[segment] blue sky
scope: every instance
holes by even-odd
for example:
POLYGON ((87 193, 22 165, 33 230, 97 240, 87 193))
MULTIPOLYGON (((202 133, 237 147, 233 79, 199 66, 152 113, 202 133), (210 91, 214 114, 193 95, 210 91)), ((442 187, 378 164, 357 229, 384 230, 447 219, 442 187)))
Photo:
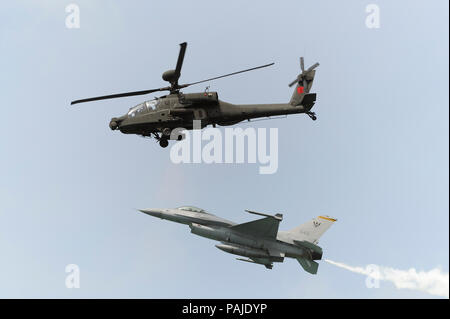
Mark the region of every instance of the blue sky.
MULTIPOLYGON (((253 219, 243 209, 284 213, 281 229, 290 229, 322 213, 339 219, 320 241, 325 257, 354 265, 378 264, 394 268, 426 270, 438 267, 448 273, 449 248, 448 163, 448 1, 399 1, 347 2, 261 1, 194 2, 135 1, 129 2, 76 1, 80 8, 81 29, 66 29, 66 1, 17 1, 1 4, 0 25, 2 124, 0 128, 0 297, 120 298, 429 298, 425 293, 398 289, 386 282, 378 289, 365 288, 365 278, 322 262, 317 277, 305 273, 294 259, 268 269, 238 261, 214 247, 214 242, 189 234, 189 228, 138 213, 135 208, 195 205, 238 223, 253 219), (287 85, 299 72, 298 56, 305 56, 306 65, 320 62, 313 88, 318 94, 316 123, 301 115, 255 123, 256 127, 279 128, 279 169, 275 175, 259 175, 255 164, 171 164, 168 148, 164 150, 151 140, 110 131, 108 121, 142 101, 145 97, 125 98, 69 107, 72 99, 162 86, 161 73, 175 66, 179 42, 189 42, 182 72, 182 82, 190 82, 274 61, 274 67, 210 83, 212 91, 218 91, 220 99, 233 103, 287 102, 293 92, 287 85), (367 29, 365 6, 371 2, 380 5, 381 29, 367 29), (81 270, 80 289, 65 288, 65 265, 75 263, 81 270)), ((185 93, 204 90, 202 85, 185 89, 185 93)))

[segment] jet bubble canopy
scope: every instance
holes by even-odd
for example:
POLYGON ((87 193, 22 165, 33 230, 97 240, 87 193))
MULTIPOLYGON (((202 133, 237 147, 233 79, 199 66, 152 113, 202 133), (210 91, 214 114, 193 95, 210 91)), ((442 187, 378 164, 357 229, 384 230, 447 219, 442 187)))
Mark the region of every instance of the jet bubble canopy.
POLYGON ((200 208, 193 206, 181 206, 183 207, 178 207, 179 210, 189 211, 193 212, 202 213, 207 213, 206 211, 200 208))

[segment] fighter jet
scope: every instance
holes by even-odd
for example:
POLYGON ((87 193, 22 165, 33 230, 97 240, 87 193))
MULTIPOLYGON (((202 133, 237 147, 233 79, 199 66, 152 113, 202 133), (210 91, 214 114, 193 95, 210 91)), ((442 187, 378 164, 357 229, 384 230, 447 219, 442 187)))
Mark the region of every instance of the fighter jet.
POLYGON ((337 219, 327 216, 319 216, 289 231, 278 231, 279 225, 283 218, 282 214, 271 215, 248 210, 246 212, 264 217, 264 218, 240 224, 221 218, 194 206, 183 206, 178 208, 168 209, 140 209, 140 211, 148 215, 175 222, 188 225, 193 234, 221 242, 216 247, 222 251, 247 258, 236 258, 238 260, 263 265, 268 269, 272 269, 274 262, 283 262, 285 257, 295 258, 307 273, 317 274, 319 264, 315 261, 322 258, 322 248, 318 246, 318 240, 337 219))

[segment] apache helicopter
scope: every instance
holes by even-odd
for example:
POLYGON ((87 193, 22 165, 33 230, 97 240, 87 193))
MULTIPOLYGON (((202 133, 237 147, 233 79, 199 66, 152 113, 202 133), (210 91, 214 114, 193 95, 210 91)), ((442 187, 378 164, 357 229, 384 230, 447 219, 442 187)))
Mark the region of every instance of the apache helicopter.
POLYGON ((209 92, 208 87, 203 93, 182 93, 181 89, 197 84, 249 71, 267 67, 275 64, 272 63, 204 80, 186 84, 178 84, 187 44, 186 42, 180 44, 180 50, 175 70, 167 70, 162 75, 162 79, 170 83, 170 86, 147 90, 115 94, 71 101, 71 105, 79 103, 108 99, 148 94, 160 91, 169 91, 169 94, 146 101, 131 108, 125 115, 111 119, 109 126, 112 130, 118 130, 126 134, 135 134, 147 137, 153 136, 159 143, 161 147, 168 147, 168 139, 179 140, 183 138, 182 134, 171 134, 173 129, 181 128, 193 130, 193 120, 201 120, 201 129, 211 124, 214 128, 217 124, 221 126, 233 125, 242 121, 257 118, 300 113, 306 113, 312 120, 316 120, 316 114, 310 111, 316 100, 316 93, 310 93, 315 75, 315 69, 320 63, 316 63, 305 70, 303 57, 300 58, 301 73, 288 86, 297 85, 289 102, 280 104, 264 104, 236 105, 219 100, 217 92, 209 92))

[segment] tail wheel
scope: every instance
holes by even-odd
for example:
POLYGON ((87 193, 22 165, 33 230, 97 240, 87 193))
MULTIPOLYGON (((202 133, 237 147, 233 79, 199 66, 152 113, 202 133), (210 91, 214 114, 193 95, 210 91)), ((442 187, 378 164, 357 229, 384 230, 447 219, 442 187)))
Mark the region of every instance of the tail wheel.
POLYGON ((316 114, 313 112, 306 112, 306 113, 313 121, 317 120, 316 114))

